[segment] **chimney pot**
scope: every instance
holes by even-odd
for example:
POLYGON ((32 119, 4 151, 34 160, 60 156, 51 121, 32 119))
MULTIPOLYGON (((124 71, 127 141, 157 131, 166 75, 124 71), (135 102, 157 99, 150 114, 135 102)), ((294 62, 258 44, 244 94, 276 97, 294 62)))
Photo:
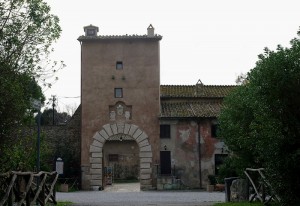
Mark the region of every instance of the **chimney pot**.
POLYGON ((84 28, 85 36, 97 36, 97 31, 98 33, 99 29, 97 26, 93 26, 91 23, 89 26, 85 26, 84 28))
POLYGON ((154 37, 154 27, 152 25, 151 23, 147 29, 147 36, 150 37, 154 37))

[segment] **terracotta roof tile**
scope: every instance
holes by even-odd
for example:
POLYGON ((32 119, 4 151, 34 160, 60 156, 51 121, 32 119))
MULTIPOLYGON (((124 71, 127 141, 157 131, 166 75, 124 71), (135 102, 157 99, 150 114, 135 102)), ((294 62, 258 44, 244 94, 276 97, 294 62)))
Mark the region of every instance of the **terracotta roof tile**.
POLYGON ((160 117, 163 118, 188 118, 195 117, 199 118, 212 117, 216 117, 219 115, 221 107, 221 103, 220 101, 200 102, 202 101, 187 102, 189 101, 181 102, 176 102, 162 101, 161 104, 161 112, 160 117))
POLYGON ((203 85, 202 83, 194 85, 160 85, 161 99, 161 111, 160 118, 201 118, 218 117, 221 109, 222 103, 223 98, 229 94, 237 86, 215 85, 203 85))
POLYGON ((232 91, 237 86, 219 85, 209 85, 198 84, 194 85, 162 85, 160 86, 161 98, 174 97, 186 97, 190 98, 197 97, 218 98, 222 98, 228 95, 230 91, 232 91))

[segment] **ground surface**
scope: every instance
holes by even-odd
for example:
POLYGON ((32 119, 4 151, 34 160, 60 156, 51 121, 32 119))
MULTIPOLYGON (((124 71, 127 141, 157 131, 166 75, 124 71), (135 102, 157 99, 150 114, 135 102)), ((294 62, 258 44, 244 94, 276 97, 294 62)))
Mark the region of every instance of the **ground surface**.
POLYGON ((180 205, 189 206, 209 206, 216 202, 225 202, 225 192, 211 192, 211 193, 203 191, 139 191, 139 183, 130 183, 128 184, 115 184, 112 186, 108 187, 103 191, 88 191, 70 192, 66 193, 58 192, 57 195, 57 201, 69 201, 75 203, 72 205, 81 206, 182 206, 180 205))

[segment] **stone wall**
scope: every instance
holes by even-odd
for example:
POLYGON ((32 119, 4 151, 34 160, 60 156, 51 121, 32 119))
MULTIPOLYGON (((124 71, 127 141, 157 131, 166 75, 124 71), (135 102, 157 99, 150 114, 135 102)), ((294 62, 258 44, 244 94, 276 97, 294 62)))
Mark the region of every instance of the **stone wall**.
POLYGON ((52 154, 52 158, 48 162, 52 161, 53 169, 55 169, 55 162, 58 157, 62 158, 64 162, 64 176, 69 176, 67 177, 74 176, 80 178, 80 125, 81 119, 80 112, 81 108, 80 105, 72 117, 67 123, 66 125, 48 126, 41 126, 41 133, 42 137, 49 148, 52 154))

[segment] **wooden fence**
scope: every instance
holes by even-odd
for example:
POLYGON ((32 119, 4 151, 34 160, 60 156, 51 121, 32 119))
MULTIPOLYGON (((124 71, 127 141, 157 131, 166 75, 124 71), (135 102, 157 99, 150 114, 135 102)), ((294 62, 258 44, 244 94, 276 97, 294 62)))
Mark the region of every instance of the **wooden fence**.
POLYGON ((7 206, 18 205, 27 205, 25 206, 35 205, 38 203, 43 206, 47 203, 51 203, 56 204, 55 190, 55 186, 58 176, 57 172, 46 172, 42 171, 38 173, 13 171, 1 174, 0 175, 0 206, 9 205, 7 206))
POLYGON ((253 202, 256 198, 257 199, 265 205, 267 205, 270 201, 274 201, 278 203, 280 202, 280 198, 279 197, 275 192, 271 185, 264 174, 264 168, 252 169, 254 168, 247 168, 244 172, 252 186, 253 190, 250 194, 249 202, 253 202))

